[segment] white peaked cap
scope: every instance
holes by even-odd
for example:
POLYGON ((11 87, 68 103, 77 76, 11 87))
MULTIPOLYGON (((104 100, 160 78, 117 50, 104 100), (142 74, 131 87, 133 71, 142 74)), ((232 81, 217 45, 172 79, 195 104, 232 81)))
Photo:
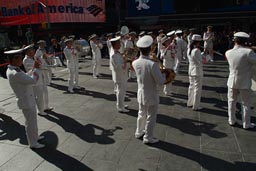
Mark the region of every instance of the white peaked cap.
POLYGON ((249 34, 248 34, 244 32, 238 32, 234 34, 234 37, 249 38, 250 38, 249 34))
POLYGON ((115 42, 121 39, 121 37, 120 36, 110 39, 110 42, 115 42))
POLYGON ((137 41, 137 44, 136 42, 137 47, 142 48, 147 48, 151 46, 153 42, 153 38, 151 36, 147 35, 146 35, 142 37, 137 41))
POLYGON ((23 52, 23 49, 16 49, 18 50, 13 50, 5 51, 4 54, 11 55, 19 54, 23 52))
POLYGON ((197 34, 193 34, 192 39, 194 41, 202 41, 203 40, 201 36, 202 35, 197 34))
POLYGON ((181 34, 182 32, 182 30, 177 30, 176 29, 175 34, 181 34))
POLYGON ((64 42, 65 43, 73 41, 73 39, 71 38, 67 39, 65 39, 64 42))
POLYGON ((175 31, 170 31, 172 32, 168 32, 167 35, 167 36, 171 36, 175 34, 175 31))
POLYGON ((24 51, 34 48, 34 44, 31 44, 23 48, 24 51))

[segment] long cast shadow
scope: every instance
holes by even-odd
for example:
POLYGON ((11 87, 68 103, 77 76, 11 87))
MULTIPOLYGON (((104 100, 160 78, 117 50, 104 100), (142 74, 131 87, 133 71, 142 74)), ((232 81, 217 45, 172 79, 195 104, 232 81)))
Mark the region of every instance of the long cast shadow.
MULTIPOLYGON (((211 137, 216 138, 222 138, 227 136, 228 135, 224 133, 213 129, 218 125, 214 124, 208 123, 201 121, 190 119, 183 118, 179 119, 161 114, 158 114, 157 117, 157 123, 172 127, 177 129, 184 133, 196 136, 200 136, 203 134, 205 134, 211 137)), ((127 115, 135 117, 137 117, 137 110, 130 109, 130 111, 127 115)))
POLYGON ((1 129, 0 136, 0 142, 1 140, 5 140, 16 141, 14 140, 19 139, 19 143, 24 145, 28 145, 28 142, 26 136, 25 127, 18 122, 12 119, 11 117, 4 114, 0 113, 0 131, 1 129))
POLYGON ((175 155, 183 157, 196 162, 200 165, 205 169, 211 171, 239 171, 243 170, 250 171, 254 171, 256 166, 256 164, 254 163, 244 162, 238 161, 233 164, 233 163, 224 160, 205 154, 174 144, 162 141, 159 142, 159 143, 152 145, 151 146, 162 150, 175 155))
MULTIPOLYGON (((106 99, 104 100, 112 101, 116 101, 116 95, 112 94, 106 94, 90 90, 88 90, 84 88, 80 89, 74 89, 74 93, 72 94, 77 94, 82 95, 91 96, 95 98, 106 99)), ((68 88, 67 86, 57 84, 53 83, 52 82, 51 87, 52 87, 59 90, 64 91, 65 94, 71 94, 67 92, 68 88)))
POLYGON ((45 136, 43 143, 46 144, 46 148, 42 149, 34 150, 34 152, 41 156, 43 158, 50 163, 51 163, 57 167, 61 170, 66 171, 92 171, 94 170, 90 168, 84 164, 80 161, 56 149, 58 144, 58 139, 57 135, 54 132, 48 131, 41 134, 45 136))
POLYGON ((57 124, 62 127, 65 131, 71 133, 75 135, 81 139, 85 141, 91 143, 108 144, 112 144, 116 141, 113 139, 109 137, 112 136, 116 130, 120 130, 123 128, 117 127, 116 127, 112 129, 105 129, 99 126, 92 124, 83 125, 74 119, 70 117, 57 113, 53 111, 49 111, 47 116, 42 116, 44 117, 50 121, 51 121, 57 124), (97 130, 101 131, 101 134, 99 135, 95 134, 95 130, 97 130))

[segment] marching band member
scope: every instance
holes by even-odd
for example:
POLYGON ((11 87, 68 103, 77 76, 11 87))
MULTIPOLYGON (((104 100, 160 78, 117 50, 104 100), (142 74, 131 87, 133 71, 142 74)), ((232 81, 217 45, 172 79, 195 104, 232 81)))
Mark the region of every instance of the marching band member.
POLYGON ((25 127, 27 139, 29 144, 30 148, 36 148, 36 149, 45 147, 46 146, 37 142, 45 137, 41 136, 38 136, 38 134, 36 104, 33 90, 32 85, 35 85, 39 77, 37 70, 40 66, 39 62, 35 62, 30 73, 25 73, 19 68, 22 64, 22 55, 23 49, 21 49, 17 50, 5 51, 4 53, 8 55, 9 60, 10 64, 6 72, 11 87, 16 95, 18 108, 21 109, 23 114, 25 118, 25 127))
POLYGON ((210 54, 211 58, 210 62, 211 60, 211 62, 215 61, 213 59, 213 52, 214 54, 213 50, 213 46, 214 34, 212 31, 212 26, 208 26, 207 28, 207 32, 205 32, 203 36, 204 44, 204 51, 210 54))
POLYGON ((50 82, 49 73, 49 66, 48 55, 46 54, 45 45, 45 41, 43 40, 41 40, 37 42, 39 45, 39 47, 36 52, 35 57, 35 61, 39 61, 41 65, 40 64, 40 68, 39 68, 42 73, 43 83, 43 87, 44 105, 45 105, 44 108, 45 110, 43 111, 48 111, 53 110, 53 107, 49 107, 49 98, 47 84, 48 86, 50 82))
POLYGON ((128 79, 127 74, 126 62, 123 58, 119 51, 119 49, 121 45, 120 41, 120 37, 117 37, 110 40, 110 41, 112 45, 114 53, 111 57, 110 59, 112 66, 112 79, 114 82, 115 86, 115 90, 117 101, 117 108, 118 112, 123 113, 129 112, 130 111, 124 108, 129 107, 125 105, 124 104, 125 96, 127 80, 128 79))
POLYGON ((188 73, 189 77, 189 80, 190 84, 188 90, 188 98, 187 105, 188 107, 192 107, 193 110, 200 110, 202 109, 200 105, 202 88, 203 74, 202 56, 201 55, 200 44, 203 39, 202 39, 201 35, 195 34, 194 34, 192 38, 192 42, 189 49, 188 49, 189 69, 188 73))
MULTIPOLYGON (((39 46, 37 50, 36 51, 36 56, 39 56, 43 58, 44 61, 45 59, 46 64, 50 65, 49 66, 53 64, 52 57, 49 57, 47 54, 47 52, 45 48, 45 43, 47 43, 43 40, 39 40, 37 43, 39 46)), ((51 67, 47 67, 47 70, 43 71, 45 72, 46 75, 47 73, 47 85, 50 85, 52 78, 52 71, 51 67)))
MULTIPOLYGON (((44 100, 44 96, 43 94, 44 90, 43 75, 41 70, 40 69, 38 70, 39 78, 36 84, 34 86, 33 84, 33 89, 37 106, 39 116, 40 115, 46 115, 48 114, 44 112, 45 108, 44 100)), ((35 61, 35 55, 34 44, 27 46, 24 49, 26 54, 24 59, 23 60, 23 64, 25 68, 26 72, 28 72, 33 69, 33 68, 35 61)))
MULTIPOLYGON (((163 64, 165 68, 172 69, 174 68, 175 49, 175 47, 174 43, 170 37, 166 37, 166 36, 161 39, 162 45, 161 53, 160 58, 161 59, 163 60, 163 64)), ((170 84, 164 85, 164 89, 163 91, 165 95, 170 95, 171 91, 171 87, 172 83, 168 83, 170 84)))
POLYGON ((177 75, 179 72, 180 67, 184 52, 187 47, 183 39, 182 38, 182 31, 180 30, 178 30, 175 32, 176 36, 176 50, 175 61, 175 65, 174 70, 177 75))
POLYGON ((69 81, 68 92, 73 93, 74 93, 73 89, 76 88, 78 88, 78 78, 79 70, 78 72, 79 66, 78 58, 77 54, 77 50, 72 46, 73 42, 73 40, 71 39, 67 39, 65 40, 66 46, 64 50, 64 52, 67 62, 67 67, 69 70, 69 81))
POLYGON ((113 38, 112 33, 108 33, 107 36, 107 41, 106 42, 108 50, 109 56, 110 58, 111 49, 112 51, 112 46, 110 40, 113 38))
POLYGON ((149 59, 149 54, 151 50, 151 46, 153 42, 153 37, 146 35, 139 39, 137 43, 137 47, 141 50, 141 55, 138 59, 134 61, 132 65, 135 70, 137 78, 138 86, 137 99, 139 104, 139 108, 137 122, 137 128, 135 133, 135 137, 138 138, 142 137, 144 135, 143 139, 143 143, 147 144, 150 143, 157 143, 159 140, 153 136, 153 133, 156 121, 157 114, 158 110, 159 98, 157 87, 157 85, 163 85, 165 81, 165 76, 161 72, 158 64, 149 59))
POLYGON ((252 49, 247 48, 242 46, 248 41, 250 37, 247 33, 243 32, 238 32, 234 34, 234 44, 235 42, 234 48, 226 52, 226 58, 229 64, 229 69, 230 71, 227 83, 228 89, 228 115, 229 117, 228 122, 231 126, 235 125, 237 121, 235 113, 236 113, 236 105, 238 96, 240 93, 243 109, 242 115, 243 125, 243 129, 249 129, 255 127, 255 123, 251 123, 251 100, 252 70, 253 66, 256 66, 256 55, 252 49))
POLYGON ((161 39, 164 37, 164 30, 162 29, 158 31, 159 34, 156 39, 157 43, 157 57, 161 56, 160 55, 160 51, 162 47, 161 39))
POLYGON ((97 36, 98 35, 94 34, 92 35, 91 35, 89 39, 92 50, 93 58, 93 78, 96 78, 96 80, 99 76, 99 70, 101 66, 101 59, 102 61, 101 50, 99 50, 103 48, 103 45, 99 42, 97 40, 97 36))

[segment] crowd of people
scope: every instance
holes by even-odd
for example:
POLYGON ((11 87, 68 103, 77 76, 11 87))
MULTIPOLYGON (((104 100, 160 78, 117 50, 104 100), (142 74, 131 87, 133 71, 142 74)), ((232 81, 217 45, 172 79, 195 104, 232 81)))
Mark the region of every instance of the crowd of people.
MULTIPOLYGON (((92 53, 92 73, 94 79, 101 77, 99 72, 101 65, 103 43, 107 46, 110 68, 114 85, 114 91, 116 95, 116 107, 118 112, 125 113, 129 112, 128 107, 124 102, 127 87, 126 87, 128 79, 136 80, 138 85, 137 100, 139 106, 135 138, 139 138, 143 137, 143 144, 156 143, 159 141, 153 134, 158 110, 159 98, 159 87, 163 87, 162 90, 165 95, 171 95, 172 87, 171 81, 166 81, 169 74, 179 75, 181 62, 183 59, 189 64, 188 75, 189 81, 187 106, 197 111, 202 109, 201 102, 200 104, 203 80, 203 65, 208 62, 214 62, 214 53, 220 54, 213 49, 216 36, 212 30, 212 26, 208 26, 206 32, 202 35, 198 34, 195 28, 189 29, 189 33, 185 33, 181 30, 175 30, 164 33, 164 30, 159 30, 158 36, 154 36, 153 32, 147 32, 143 31, 137 36, 136 32, 130 30, 126 27, 122 27, 120 32, 112 33, 106 35, 106 42, 99 41, 98 37, 95 33, 88 37, 92 53)), ((7 72, 7 77, 14 92, 18 100, 18 106, 22 111, 26 120, 26 131, 29 144, 31 148, 42 148, 45 146, 37 141, 45 137, 38 136, 36 114, 47 115, 47 111, 54 109, 49 104, 47 87, 51 82, 53 59, 57 57, 62 65, 67 67, 69 71, 69 77, 67 92, 74 93, 75 89, 79 89, 79 56, 80 47, 73 35, 67 38, 63 37, 59 43, 55 38, 51 39, 52 44, 47 52, 44 39, 37 42, 38 49, 35 49, 35 44, 28 45, 20 49, 7 51, 5 53, 8 57, 10 62, 7 72), (23 63, 25 71, 19 69, 23 63), (25 58, 21 55, 25 52, 25 58)), ((251 48, 244 47, 251 36, 244 32, 237 32, 232 36, 234 46, 231 50, 227 51, 225 55, 230 67, 230 73, 227 84, 228 88, 228 121, 229 125, 234 126, 237 122, 235 115, 235 108, 239 94, 241 97, 241 103, 243 107, 243 129, 250 129, 255 126, 250 120, 251 104, 250 97, 252 72, 251 71, 252 67, 256 65, 256 55, 251 48)))

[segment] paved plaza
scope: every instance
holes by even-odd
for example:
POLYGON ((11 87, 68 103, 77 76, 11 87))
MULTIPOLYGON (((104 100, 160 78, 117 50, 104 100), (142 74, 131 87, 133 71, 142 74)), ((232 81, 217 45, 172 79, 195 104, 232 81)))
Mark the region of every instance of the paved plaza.
MULTIPOLYGON (((226 84, 228 73, 228 66, 226 61, 221 60, 205 65, 202 98, 202 111, 194 111, 190 108, 186 107, 188 83, 187 69, 188 65, 183 61, 182 72, 176 78, 173 84, 171 96, 165 96, 160 89, 160 103, 155 132, 155 136, 162 141, 152 146, 144 145, 140 139, 134 139, 138 106, 136 98, 137 85, 135 81, 128 82, 126 103, 129 107, 130 113, 117 113, 114 89, 108 64, 108 59, 104 59, 101 71, 101 76, 98 80, 92 77, 91 59, 80 63, 79 78, 80 85, 84 89, 76 90, 74 94, 67 93, 68 69, 61 67, 52 70, 55 76, 49 89, 50 104, 55 108, 48 116, 38 116, 38 125, 40 134, 47 137, 40 142, 46 144, 46 148, 38 150, 30 150, 25 135, 24 118, 21 112, 17 107, 14 95, 6 79, 0 78, 0 171, 7 171, 85 171, 89 170, 102 171, 229 171, 256 171, 256 129, 248 131, 239 126, 231 128, 227 123, 227 89, 226 84)), ((256 123, 256 110, 254 107, 252 121, 256 123)), ((253 106, 256 107, 256 95, 253 91, 253 106)), ((238 105, 237 116, 241 121, 241 114, 238 105)))

